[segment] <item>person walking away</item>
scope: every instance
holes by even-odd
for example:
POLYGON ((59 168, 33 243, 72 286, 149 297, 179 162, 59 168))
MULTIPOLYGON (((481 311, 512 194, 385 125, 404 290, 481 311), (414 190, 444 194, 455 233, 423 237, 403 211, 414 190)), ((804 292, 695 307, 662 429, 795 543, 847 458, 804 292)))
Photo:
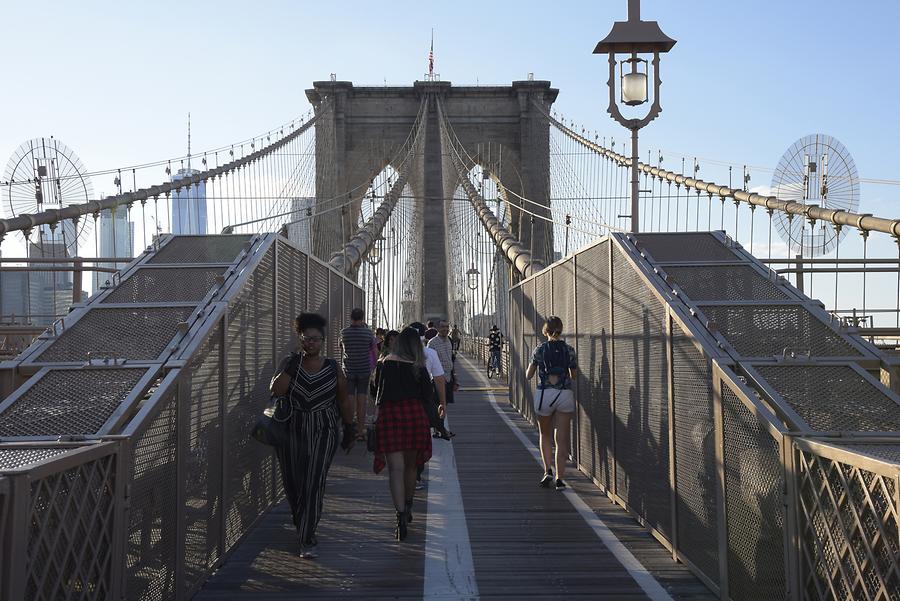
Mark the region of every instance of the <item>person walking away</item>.
POLYGON ((316 529, 322 513, 325 484, 330 466, 340 441, 341 447, 348 451, 354 443, 355 433, 352 422, 353 408, 348 398, 345 378, 336 361, 321 355, 327 322, 321 315, 304 312, 295 319, 294 326, 300 342, 300 353, 293 353, 284 359, 271 382, 270 389, 273 394, 287 397, 291 407, 288 443, 275 449, 281 470, 283 487, 290 506, 293 522, 298 534, 301 558, 312 559, 317 557, 316 529), (341 437, 341 420, 343 424, 343 436, 341 437))
POLYGON ((503 337, 499 330, 498 325, 492 325, 488 340, 489 352, 489 364, 499 375, 501 366, 501 361, 502 343, 503 337))
POLYGON ((376 350, 377 343, 374 335, 364 322, 364 311, 360 308, 353 308, 350 314, 351 324, 343 329, 340 334, 340 345, 342 353, 342 366, 347 379, 348 389, 354 403, 356 420, 357 440, 363 440, 366 420, 369 381, 374 365, 373 357, 377 359, 376 350))
POLYGON ((396 330, 389 330, 385 335, 382 343, 378 361, 382 361, 392 351, 394 342, 400 333, 396 330))
POLYGON ((407 326, 395 340, 395 348, 376 367, 373 384, 377 414, 376 423, 376 446, 373 470, 379 474, 387 464, 390 490, 397 517, 395 537, 401 541, 407 538, 407 525, 411 522, 417 472, 424 468, 432 453, 432 444, 429 423, 425 408, 426 403, 432 403, 433 387, 426 367, 424 350, 417 330, 407 326))
POLYGON ((459 387, 457 382, 454 368, 452 343, 449 337, 449 326, 448 322, 444 320, 439 320, 437 330, 438 334, 428 342, 428 348, 433 349, 436 353, 440 362, 445 375, 445 397, 448 404, 454 402, 454 392, 459 387))
POLYGON ((461 341, 461 333, 458 327, 454 324, 450 335, 453 345, 453 351, 458 352, 460 347, 461 341))
POLYGON ((556 491, 566 488, 564 480, 567 458, 569 450, 570 424, 575 410, 574 395, 571 384, 578 373, 574 348, 560 339, 563 328, 562 320, 557 316, 549 316, 541 330, 548 339, 536 347, 533 354, 531 363, 526 371, 525 377, 528 381, 538 372, 539 379, 534 397, 534 409, 537 416, 540 434, 540 448, 545 472, 540 483, 542 487, 549 487, 553 482, 553 468, 552 446, 555 438, 556 491))
MULTIPOLYGON (((446 375, 436 351, 426 346, 425 341, 426 327, 420 322, 414 322, 408 326, 414 329, 419 333, 425 359, 425 365, 435 389, 435 391, 442 413, 446 412, 446 375)), ((443 430, 442 436, 445 438, 454 434, 442 429, 444 424, 432 424, 431 425, 440 431, 443 430)))

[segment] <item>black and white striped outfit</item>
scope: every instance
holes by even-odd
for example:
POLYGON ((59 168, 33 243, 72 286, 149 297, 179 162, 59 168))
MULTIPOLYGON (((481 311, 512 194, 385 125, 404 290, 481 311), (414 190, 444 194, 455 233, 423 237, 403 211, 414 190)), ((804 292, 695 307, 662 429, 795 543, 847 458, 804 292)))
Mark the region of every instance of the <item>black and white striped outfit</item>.
POLYGON ((322 368, 311 375, 304 370, 301 360, 291 379, 288 395, 293 408, 290 424, 290 437, 287 444, 277 448, 284 490, 290 504, 294 523, 297 529, 301 544, 308 545, 315 544, 314 536, 322 511, 326 478, 340 440, 340 417, 336 399, 337 387, 337 363, 330 359, 325 359, 322 368))

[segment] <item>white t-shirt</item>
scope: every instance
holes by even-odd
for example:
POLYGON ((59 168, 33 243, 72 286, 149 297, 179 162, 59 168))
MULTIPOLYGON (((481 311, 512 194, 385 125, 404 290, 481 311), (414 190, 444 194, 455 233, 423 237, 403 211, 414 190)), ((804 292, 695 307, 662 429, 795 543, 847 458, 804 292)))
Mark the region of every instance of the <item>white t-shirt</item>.
POLYGON ((445 373, 437 353, 434 349, 427 347, 423 347, 426 363, 426 368, 432 380, 437 377, 443 377, 445 373))

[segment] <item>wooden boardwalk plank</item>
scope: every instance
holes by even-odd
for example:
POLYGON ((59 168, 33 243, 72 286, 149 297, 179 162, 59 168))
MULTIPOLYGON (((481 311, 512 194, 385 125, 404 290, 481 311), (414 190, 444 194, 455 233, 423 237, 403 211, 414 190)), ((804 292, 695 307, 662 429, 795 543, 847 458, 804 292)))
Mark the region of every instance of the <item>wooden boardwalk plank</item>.
MULTIPOLYGON (((562 494, 537 486, 541 469, 492 407, 483 391, 458 392, 456 404, 450 406, 451 428, 458 433, 453 445, 480 600, 543 599, 646 599, 645 594, 562 494)), ((392 539, 394 517, 385 474, 375 476, 371 470, 371 456, 358 447, 348 455, 339 452, 329 478, 323 518, 319 528, 320 557, 317 561, 300 560, 286 504, 282 504, 267 515, 195 597, 198 601, 313 599, 338 599, 403 600, 422 599, 424 585, 425 491, 420 491, 408 540, 400 545, 392 539)), ((567 482, 675 599, 709 601, 715 598, 684 566, 672 561, 670 554, 582 475, 571 469, 567 482)), ((536 440, 535 430, 505 403, 505 396, 497 396, 502 408, 532 440, 536 440)), ((480 380, 461 363, 459 371, 463 386, 481 386, 480 380)))

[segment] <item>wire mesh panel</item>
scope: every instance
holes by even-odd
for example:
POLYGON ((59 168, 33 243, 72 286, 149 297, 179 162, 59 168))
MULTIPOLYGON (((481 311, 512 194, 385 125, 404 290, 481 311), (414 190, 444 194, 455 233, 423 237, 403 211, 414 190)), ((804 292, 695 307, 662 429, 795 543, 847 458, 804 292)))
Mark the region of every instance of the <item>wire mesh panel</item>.
POLYGON ((132 308, 93 308, 69 327, 44 351, 34 361, 39 363, 52 362, 85 362, 92 358, 109 358, 154 361, 159 359, 177 334, 179 324, 186 321, 193 311, 193 307, 136 307, 132 308))
POLYGON ((857 357, 863 355, 841 336, 821 321, 802 305, 742 305, 703 305, 701 309, 739 354, 748 358, 756 357, 767 358, 793 353, 799 355, 809 354, 813 357, 857 357))
POLYGON ((523 307, 523 292, 521 287, 517 286, 510 290, 510 297, 507 330, 507 345, 510 361, 508 374, 510 386, 511 402, 518 410, 522 410, 522 387, 524 380, 523 340, 522 333, 523 307))
POLYGON ((117 478, 118 444, 107 443, 101 446, 77 452, 81 461, 73 466, 61 462, 58 471, 50 467, 41 475, 34 475, 31 480, 24 582, 24 599, 37 601, 75 598, 100 601, 111 598, 114 560, 112 554, 115 547, 114 510, 122 491, 117 478))
MULTIPOLYGON (((574 314, 574 263, 571 259, 556 265, 552 269, 553 275, 552 279, 553 293, 551 314, 559 316, 563 322, 563 338, 572 337, 575 331, 574 314)), ((575 343, 574 337, 569 343, 574 347, 575 343)))
POLYGON ((310 261, 309 268, 309 286, 307 292, 307 297, 308 301, 307 310, 311 312, 320 314, 324 317, 328 318, 329 276, 329 269, 316 261, 310 261))
POLYGON ((692 301, 756 300, 786 300, 790 297, 773 282, 748 265, 704 265, 702 266, 666 266, 665 270, 671 281, 679 286, 692 301))
POLYGON ((274 277, 273 262, 270 250, 253 273, 246 285, 248 294, 230 308, 225 343, 226 379, 225 402, 225 500, 222 508, 225 513, 225 545, 227 550, 237 541, 263 511, 275 500, 274 475, 274 456, 269 448, 251 439, 248 435, 255 420, 269 398, 268 384, 274 370, 274 316, 273 297, 274 277))
POLYGON ((647 249, 656 262, 705 262, 734 261, 738 260, 738 256, 730 249, 721 243, 713 234, 698 232, 696 233, 661 234, 636 234, 635 237, 638 241, 641 250, 647 249))
POLYGON ((232 263, 241 251, 245 249, 252 236, 248 235, 205 235, 201 236, 177 236, 165 245, 150 259, 147 263, 232 263))
POLYGON ((6 409, 0 411, 0 437, 85 435, 94 435, 100 433, 109 418, 128 398, 131 392, 148 370, 143 368, 86 368, 47 371, 36 383, 14 398, 6 409))
MULTIPOLYGON (((536 307, 535 278, 522 284, 523 295, 522 299, 524 316, 523 325, 523 346, 522 351, 523 371, 531 363, 533 351, 537 344, 540 326, 536 317, 537 312, 536 307)), ((527 419, 534 421, 533 401, 534 397, 534 381, 523 382, 522 391, 522 412, 527 419)))
POLYGON ((736 601, 748 601, 784 599, 786 591, 785 560, 785 510, 783 498, 785 487, 779 441, 774 438, 764 423, 743 402, 723 379, 721 396, 724 449, 725 494, 728 558, 728 576, 729 596, 736 601))
POLYGON ((670 538, 670 498, 668 453, 669 441, 667 333, 664 307, 639 274, 628 261, 623 251, 617 247, 614 255, 613 268, 615 403, 615 432, 616 492, 634 512, 643 517, 659 532, 670 538))
POLYGON ((276 328, 278 347, 281 353, 286 353, 297 346, 296 336, 293 330, 293 319, 306 310, 307 302, 306 279, 307 260, 306 255, 287 243, 279 241, 277 248, 278 257, 277 266, 277 307, 276 328))
POLYGON ((135 601, 165 601, 175 598, 176 548, 182 544, 177 525, 179 508, 177 494, 177 454, 178 398, 174 386, 158 400, 159 412, 148 418, 149 424, 141 431, 135 433, 132 442, 132 477, 128 529, 125 552, 126 570, 125 584, 126 598, 135 601))
POLYGON ((711 366, 708 357, 694 345, 691 336, 674 320, 672 330, 673 409, 673 430, 675 447, 676 509, 678 536, 678 550, 714 583, 719 583, 717 483, 713 394, 711 366))
POLYGON ((900 406, 885 388, 847 365, 767 365, 754 368, 780 396, 806 423, 812 430, 822 432, 900 432, 900 406))
MULTIPOLYGON (((348 280, 344 280, 343 287, 343 300, 344 298, 342 318, 344 327, 349 326, 350 324, 350 314, 353 309, 356 308, 364 309, 364 306, 355 304, 354 291, 355 289, 352 283, 348 280)), ((369 316, 366 316, 367 320, 369 316)))
POLYGON ((326 338, 326 350, 327 356, 334 358, 339 356, 340 350, 340 333, 344 325, 344 313, 343 284, 344 280, 336 273, 329 271, 329 313, 325 316, 328 320, 328 335, 326 338))
MULTIPOLYGON (((353 302, 352 301, 353 307, 366 308, 366 302, 365 295, 363 289, 357 286, 351 286, 353 302)), ((367 319, 372 319, 373 316, 367 314, 367 319)))
POLYGON ((145 268, 138 269, 129 277, 120 283, 110 295, 103 299, 102 303, 148 303, 171 302, 200 302, 217 284, 217 278, 223 275, 226 268, 219 267, 211 268, 184 267, 178 268, 145 268))
POLYGON ((799 526, 801 545, 801 586, 805 598, 813 600, 836 599, 880 599, 896 601, 900 598, 900 541, 897 481, 900 470, 900 445, 867 445, 838 446, 797 441, 799 526), (860 455, 889 458, 895 465, 880 466, 861 461, 860 455))
POLYGON ((45 460, 70 451, 70 448, 60 447, 8 447, 0 446, 0 472, 18 468, 45 460))
POLYGON ((222 356, 222 325, 217 325, 192 358, 183 373, 187 384, 179 390, 179 403, 185 419, 186 435, 182 449, 185 474, 184 485, 184 499, 180 506, 185 526, 184 540, 184 589, 189 591, 204 579, 208 570, 218 561, 221 536, 220 527, 220 512, 222 508, 222 471, 217 458, 222 457, 222 418, 220 404, 220 387, 222 356), (181 398, 182 393, 187 393, 187 398, 181 398))
POLYGON ((578 337, 576 349, 579 367, 579 375, 576 383, 579 405, 579 455, 581 463, 591 476, 606 488, 611 489, 612 482, 611 445, 611 350, 609 259, 609 242, 603 242, 577 254, 578 302, 578 337))

